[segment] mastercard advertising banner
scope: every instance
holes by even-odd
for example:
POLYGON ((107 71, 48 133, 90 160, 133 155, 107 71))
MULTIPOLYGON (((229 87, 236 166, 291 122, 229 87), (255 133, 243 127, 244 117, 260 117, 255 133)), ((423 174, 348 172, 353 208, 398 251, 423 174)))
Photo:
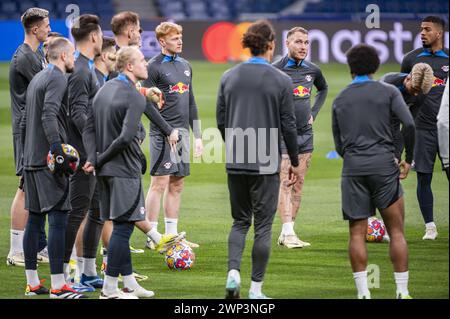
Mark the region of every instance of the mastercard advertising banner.
MULTIPOLYGON (((381 22, 380 28, 367 28, 364 22, 343 22, 335 21, 331 22, 317 21, 293 21, 273 22, 276 33, 276 56, 281 56, 287 53, 285 41, 288 30, 296 26, 301 26, 309 30, 310 50, 308 59, 318 63, 327 63, 331 62, 346 63, 345 53, 351 46, 361 43, 366 43, 376 47, 382 63, 389 62, 400 63, 405 53, 422 46, 420 38, 420 21, 409 21, 397 21, 381 22)), ((216 22, 190 21, 178 21, 183 27, 183 56, 189 59, 196 59, 207 60, 213 63, 240 62, 249 58, 250 52, 242 47, 242 37, 251 23, 250 21, 238 22, 220 21, 216 22)), ((449 34, 447 30, 444 39, 445 48, 449 46, 449 34)))

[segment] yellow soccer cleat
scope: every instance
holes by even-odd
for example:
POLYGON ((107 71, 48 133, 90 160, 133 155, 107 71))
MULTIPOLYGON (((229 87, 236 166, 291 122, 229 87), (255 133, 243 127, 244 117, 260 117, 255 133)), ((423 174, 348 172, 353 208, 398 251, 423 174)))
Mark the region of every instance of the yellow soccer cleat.
POLYGON ((162 235, 161 239, 159 243, 155 245, 155 249, 161 254, 165 253, 167 250, 169 248, 175 244, 181 241, 185 238, 186 233, 185 232, 181 232, 178 234, 168 234, 162 235))

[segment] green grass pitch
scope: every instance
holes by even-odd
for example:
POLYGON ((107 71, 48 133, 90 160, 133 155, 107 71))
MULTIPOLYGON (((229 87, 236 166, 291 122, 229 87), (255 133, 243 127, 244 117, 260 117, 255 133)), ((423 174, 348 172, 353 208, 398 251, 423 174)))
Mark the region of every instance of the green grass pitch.
MULTIPOLYGON (((315 137, 315 149, 311 167, 306 178, 300 214, 295 228, 303 239, 312 243, 311 247, 298 250, 287 250, 275 245, 282 225, 278 217, 274 220, 271 257, 264 283, 264 293, 274 298, 355 298, 356 293, 347 254, 348 224, 342 220, 340 204, 340 172, 342 160, 326 160, 326 153, 334 149, 331 128, 331 103, 340 90, 351 81, 346 65, 320 65, 329 85, 329 96, 314 125, 315 137)), ((179 229, 187 231, 188 239, 200 244, 200 248, 196 250, 196 261, 194 269, 184 272, 170 271, 164 263, 163 256, 146 250, 144 254, 132 254, 135 269, 149 276, 149 281, 140 282, 144 287, 155 291, 157 298, 223 298, 227 267, 227 239, 231 224, 231 218, 224 164, 194 163, 191 176, 186 179, 182 200, 179 229)), ((422 241, 424 226, 415 195, 416 176, 413 171, 403 184, 406 198, 406 235, 409 246, 410 264, 410 292, 414 298, 449 298, 449 278, 448 221, 449 211, 448 182, 442 171, 436 166, 433 184, 435 203, 435 215, 440 237, 435 241, 422 241)), ((7 267, 5 261, 9 249, 10 205, 19 180, 14 176, 9 89, 8 84, 8 64, 0 64, 0 277, 0 298, 24 298, 25 278, 24 267, 7 267)), ((193 62, 194 88, 203 128, 215 127, 215 102, 220 76, 231 65, 215 65, 203 62, 193 62)), ((395 298, 395 287, 392 268, 388 256, 388 244, 368 244, 369 264, 376 264, 380 270, 380 287, 372 290, 372 298, 395 298)), ((248 235, 242 266, 242 293, 245 298, 250 285, 252 230, 248 235)), ((144 248, 145 236, 136 229, 132 238, 132 246, 144 248)), ((386 72, 399 70, 399 65, 384 65, 377 74, 376 79, 386 72)), ((41 265, 38 270, 41 278, 46 278, 49 287, 49 265, 41 265)), ((146 193, 151 178, 147 174, 143 179, 146 193)), ((149 148, 148 138, 143 145, 148 157, 149 148)), ((159 229, 163 231, 163 217, 161 213, 159 229)), ((99 293, 93 293, 91 298, 96 298, 99 293)), ((148 128, 148 121, 144 119, 144 125, 148 128)), ((99 254, 98 262, 102 262, 99 254)))

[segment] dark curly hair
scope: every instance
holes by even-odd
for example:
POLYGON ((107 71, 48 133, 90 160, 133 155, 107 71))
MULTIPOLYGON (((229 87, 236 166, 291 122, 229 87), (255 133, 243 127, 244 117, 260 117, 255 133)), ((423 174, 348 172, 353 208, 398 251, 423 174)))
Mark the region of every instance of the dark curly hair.
POLYGON ((76 19, 74 25, 71 29, 71 33, 76 42, 85 40, 89 36, 91 32, 96 32, 100 30, 100 20, 98 16, 90 14, 83 14, 76 19))
POLYGON ((242 41, 243 48, 249 48, 252 55, 257 56, 265 53, 268 49, 268 44, 275 39, 275 33, 274 29, 272 25, 269 21, 265 20, 259 20, 252 24, 244 35, 242 41))
POLYGON ((365 44, 358 44, 349 49, 346 53, 348 65, 349 65, 351 73, 357 75, 366 75, 373 74, 377 71, 380 64, 380 60, 376 49, 372 46, 365 44))

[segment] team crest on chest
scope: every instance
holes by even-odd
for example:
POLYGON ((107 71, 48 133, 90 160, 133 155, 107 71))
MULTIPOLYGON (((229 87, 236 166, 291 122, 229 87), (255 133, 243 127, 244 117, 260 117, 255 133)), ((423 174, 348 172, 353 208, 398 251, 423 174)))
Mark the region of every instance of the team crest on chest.
POLYGON ((443 65, 441 69, 445 72, 448 72, 449 70, 449 66, 447 65, 444 66, 443 65))
POLYGON ((312 76, 308 74, 308 75, 305 76, 305 79, 309 82, 312 80, 312 76))

